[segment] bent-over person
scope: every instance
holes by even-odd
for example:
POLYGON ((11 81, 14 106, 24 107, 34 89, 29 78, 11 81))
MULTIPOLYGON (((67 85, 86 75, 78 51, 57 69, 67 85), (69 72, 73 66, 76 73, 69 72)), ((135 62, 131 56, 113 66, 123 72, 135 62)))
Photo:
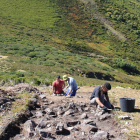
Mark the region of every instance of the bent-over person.
POLYGON ((74 78, 70 77, 69 77, 66 75, 64 75, 63 78, 64 81, 67 81, 68 85, 67 88, 69 89, 67 90, 65 95, 68 97, 68 96, 72 97, 70 96, 75 96, 76 94, 77 88, 77 84, 74 78))
POLYGON ((96 86, 92 93, 90 99, 90 104, 96 105, 98 108, 106 110, 109 109, 113 109, 114 108, 112 104, 111 106, 110 100, 109 102, 108 90, 111 90, 111 86, 110 83, 107 82, 102 85, 98 85, 97 88, 96 86))

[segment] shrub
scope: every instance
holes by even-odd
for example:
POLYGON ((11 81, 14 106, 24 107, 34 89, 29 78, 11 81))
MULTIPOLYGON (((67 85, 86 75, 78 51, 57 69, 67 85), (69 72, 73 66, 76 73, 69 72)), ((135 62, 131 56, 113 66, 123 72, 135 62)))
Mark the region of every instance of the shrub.
POLYGON ((122 15, 119 15, 117 18, 118 21, 122 21, 123 19, 122 15))
POLYGON ((38 53, 36 52, 31 52, 27 55, 32 58, 36 57, 38 53))
POLYGON ((30 33, 26 33, 27 36, 31 36, 31 34, 30 33))
POLYGON ((116 67, 121 68, 122 69, 130 74, 136 73, 137 74, 140 72, 138 71, 136 66, 130 63, 125 61, 120 58, 119 58, 117 59, 116 60, 116 67))
POLYGON ((20 78, 15 78, 14 80, 15 84, 22 83, 26 82, 25 81, 25 77, 18 77, 20 78))
POLYGON ((112 13, 115 15, 120 15, 120 12, 116 10, 112 13))

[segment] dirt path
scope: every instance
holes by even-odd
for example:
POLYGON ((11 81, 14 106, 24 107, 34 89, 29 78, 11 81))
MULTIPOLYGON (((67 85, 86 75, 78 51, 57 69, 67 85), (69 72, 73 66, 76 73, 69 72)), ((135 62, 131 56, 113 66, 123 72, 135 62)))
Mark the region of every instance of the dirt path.
POLYGON ((104 17, 97 11, 98 9, 98 7, 95 1, 93 0, 81 0, 86 6, 90 14, 92 14, 93 17, 98 20, 103 24, 104 24, 107 29, 112 32, 112 34, 118 37, 118 39, 126 41, 127 39, 124 34, 123 34, 119 31, 118 31, 113 28, 112 27, 112 23, 109 21, 104 17))

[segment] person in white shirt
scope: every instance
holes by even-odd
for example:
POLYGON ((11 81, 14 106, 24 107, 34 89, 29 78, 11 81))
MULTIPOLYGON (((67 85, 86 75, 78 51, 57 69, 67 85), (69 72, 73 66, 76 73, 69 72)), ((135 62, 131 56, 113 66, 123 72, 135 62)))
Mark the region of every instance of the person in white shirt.
POLYGON ((67 81, 68 85, 67 87, 68 89, 66 92, 66 96, 75 96, 76 94, 77 88, 77 84, 74 78, 70 77, 69 77, 66 75, 64 75, 63 78, 64 81, 67 81))

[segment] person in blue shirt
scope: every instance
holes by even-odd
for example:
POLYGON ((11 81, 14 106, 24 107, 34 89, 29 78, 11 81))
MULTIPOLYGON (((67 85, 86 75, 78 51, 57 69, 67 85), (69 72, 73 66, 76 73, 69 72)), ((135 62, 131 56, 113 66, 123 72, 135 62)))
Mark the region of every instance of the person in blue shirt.
POLYGON ((69 89, 66 91, 66 96, 75 96, 76 94, 77 88, 77 84, 74 78, 70 77, 66 76, 68 75, 63 75, 63 79, 65 82, 66 80, 68 84, 67 88, 69 89))

